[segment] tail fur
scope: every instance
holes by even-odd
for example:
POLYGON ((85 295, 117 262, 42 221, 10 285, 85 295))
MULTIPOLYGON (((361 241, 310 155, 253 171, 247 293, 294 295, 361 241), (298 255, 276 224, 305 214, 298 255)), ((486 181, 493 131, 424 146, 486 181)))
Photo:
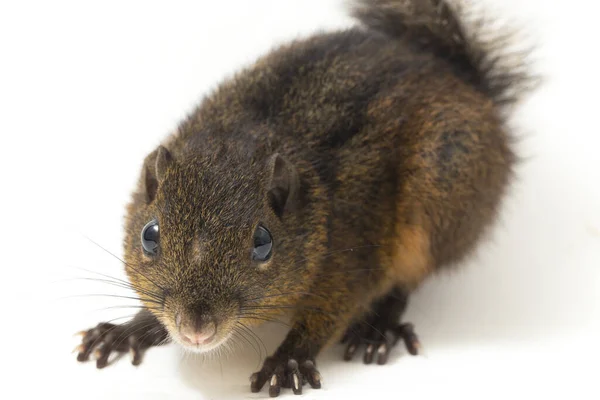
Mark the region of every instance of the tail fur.
POLYGON ((354 0, 351 8, 353 16, 369 28, 395 37, 404 38, 424 49, 428 49, 447 59, 461 70, 467 72, 467 78, 475 85, 498 104, 508 104, 516 102, 536 85, 537 79, 530 74, 528 59, 531 54, 531 49, 521 50, 509 50, 510 46, 515 44, 518 32, 514 30, 490 31, 491 21, 467 14, 465 2, 460 0, 354 0))

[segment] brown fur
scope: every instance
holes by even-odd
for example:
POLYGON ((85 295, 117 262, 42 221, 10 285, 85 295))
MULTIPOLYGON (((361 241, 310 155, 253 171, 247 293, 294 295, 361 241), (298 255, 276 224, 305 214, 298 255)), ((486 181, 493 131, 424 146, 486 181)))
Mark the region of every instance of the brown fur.
POLYGON ((498 51, 497 42, 486 45, 465 33, 458 15, 445 2, 421 0, 358 1, 354 13, 365 25, 361 28, 318 35, 278 48, 215 89, 179 127, 178 131, 146 159, 140 184, 127 211, 125 254, 130 279, 136 286, 163 298, 162 308, 146 303, 160 321, 173 333, 176 313, 212 315, 225 335, 241 316, 257 323, 283 311, 293 310, 293 330, 275 356, 313 359, 323 347, 339 336, 377 300, 397 286, 410 291, 437 270, 463 259, 475 246, 487 227, 492 223, 509 182, 515 157, 500 112, 502 103, 515 100, 515 89, 527 81, 522 69, 502 69, 489 58, 498 51), (251 261, 252 235, 258 223, 268 227, 274 238, 274 256, 264 265, 251 261), (160 222, 160 253, 155 257, 144 256, 140 243, 141 228, 154 217, 160 222))

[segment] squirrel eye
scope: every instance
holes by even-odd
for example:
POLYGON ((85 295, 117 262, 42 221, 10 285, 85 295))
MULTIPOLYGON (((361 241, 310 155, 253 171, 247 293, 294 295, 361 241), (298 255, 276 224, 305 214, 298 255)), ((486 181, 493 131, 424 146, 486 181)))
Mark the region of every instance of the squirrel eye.
POLYGON ((258 261, 266 261, 271 257, 273 243, 272 242, 272 237, 269 231, 265 228, 261 226, 258 226, 255 231, 254 236, 254 248, 253 250, 252 259, 258 261))
POLYGON ((154 219, 146 224, 142 230, 141 235, 141 242, 145 253, 152 256, 156 255, 159 245, 159 227, 158 222, 154 219))

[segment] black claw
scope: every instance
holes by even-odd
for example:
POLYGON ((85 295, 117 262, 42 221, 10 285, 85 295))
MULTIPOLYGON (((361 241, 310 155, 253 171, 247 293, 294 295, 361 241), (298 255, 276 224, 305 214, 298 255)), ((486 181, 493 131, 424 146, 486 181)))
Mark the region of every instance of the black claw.
POLYGON ((321 377, 319 372, 315 372, 311 379, 309 379, 309 383, 313 389, 320 389, 321 387, 321 377))
POLYGON ((111 353, 112 347, 110 343, 105 343, 100 346, 96 351, 97 360, 96 361, 96 366, 99 370, 100 369, 104 368, 108 363, 108 359, 111 353))
POLYGON ((321 388, 321 377, 313 361, 307 360, 300 366, 300 370, 302 374, 305 381, 309 383, 312 388, 317 389, 321 388))
POLYGON ((375 349, 375 345, 373 344, 368 344, 365 350, 363 361, 365 364, 369 364, 372 363, 375 349))
POLYGON ((302 375, 299 370, 297 361, 293 359, 289 359, 287 366, 287 381, 288 385, 287 386, 292 388, 293 392, 296 394, 301 394, 302 390, 302 386, 303 382, 302 375))
POLYGON ((131 356, 131 361, 132 365, 136 366, 140 364, 142 360, 142 351, 141 351, 139 342, 136 338, 136 337, 132 335, 128 338, 127 343, 130 350, 131 356))
POLYGON ((80 351, 77 358, 78 361, 83 362, 88 361, 91 354, 94 350, 96 346, 100 344, 99 335, 97 329, 89 329, 85 334, 82 340, 80 347, 79 346, 80 351))
POLYGON ((406 323, 398 326, 395 330, 395 332, 397 339, 401 339, 403 340, 408 351, 412 356, 418 355, 420 347, 420 343, 417 336, 414 331, 414 327, 411 323, 406 323))
POLYGON ((276 397, 280 394, 281 386, 281 385, 278 378, 277 379, 277 375, 273 375, 270 381, 269 392, 270 397, 276 397))
POLYGON ((254 393, 259 392, 262 388, 266 382, 266 381, 267 380, 262 377, 260 372, 259 372, 252 374, 250 378, 251 384, 251 391, 254 393))
POLYGON ((137 366, 141 364, 141 358, 140 353, 133 351, 132 361, 132 365, 137 366))
POLYGON ((377 350, 378 358, 377 362, 379 365, 383 365, 387 363, 388 358, 390 349, 391 348, 388 343, 381 343, 378 348, 377 350))
POLYGON ((344 355, 344 360, 349 361, 352 359, 358 347, 358 341, 353 339, 348 345, 346 349, 346 351, 344 355))
POLYGON ((265 371, 261 371, 255 374, 257 379, 256 380, 252 382, 251 387, 252 392, 258 392, 262 389, 269 379, 271 374, 269 372, 265 371))
POLYGON ((89 353, 87 354, 83 352, 79 352, 77 356, 77 361, 82 362, 84 362, 88 360, 89 358, 89 353))
POLYGON ((418 355, 419 353, 420 343, 417 341, 406 341, 405 339, 405 344, 409 353, 410 354, 414 356, 418 355))
POLYGON ((298 371, 291 373, 290 382, 291 386, 294 394, 301 394, 302 392, 302 379, 300 373, 298 371))

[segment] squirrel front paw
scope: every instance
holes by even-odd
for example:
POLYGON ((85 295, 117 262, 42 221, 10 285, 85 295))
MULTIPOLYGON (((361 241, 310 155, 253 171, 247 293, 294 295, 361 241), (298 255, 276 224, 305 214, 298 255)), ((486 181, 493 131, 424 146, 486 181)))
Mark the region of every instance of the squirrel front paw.
POLYGON ((280 394, 281 388, 291 388, 294 394, 301 394, 303 385, 308 382, 312 388, 319 389, 321 386, 321 376, 316 368, 314 360, 309 358, 301 359, 287 357, 270 357, 266 359, 261 370, 255 373, 250 377, 251 383, 251 391, 255 393, 260 391, 267 381, 269 382, 269 393, 270 397, 276 397, 280 394))
POLYGON ((391 348, 395 346, 399 340, 403 340, 408 352, 413 356, 419 354, 420 343, 417 336, 414 331, 413 325, 409 323, 397 324, 379 324, 376 317, 371 323, 366 321, 357 324, 349 329, 342 340, 342 344, 347 344, 346 350, 344 354, 344 360, 350 361, 360 346, 364 344, 365 350, 363 361, 366 364, 371 364, 376 356, 378 364, 382 365, 387 362, 391 348), (391 338, 387 335, 391 333, 391 338))
POLYGON ((160 327, 153 326, 143 327, 147 329, 136 329, 136 327, 128 324, 118 325, 107 323, 100 323, 94 328, 84 331, 78 332, 82 337, 81 344, 74 350, 78 352, 77 360, 81 362, 85 362, 89 360, 90 355, 94 352, 96 360, 96 365, 98 369, 103 368, 108 365, 108 359, 113 352, 122 353, 130 352, 132 364, 137 366, 141 363, 143 351, 151 346, 160 344, 164 339, 164 335, 159 331, 160 327))

